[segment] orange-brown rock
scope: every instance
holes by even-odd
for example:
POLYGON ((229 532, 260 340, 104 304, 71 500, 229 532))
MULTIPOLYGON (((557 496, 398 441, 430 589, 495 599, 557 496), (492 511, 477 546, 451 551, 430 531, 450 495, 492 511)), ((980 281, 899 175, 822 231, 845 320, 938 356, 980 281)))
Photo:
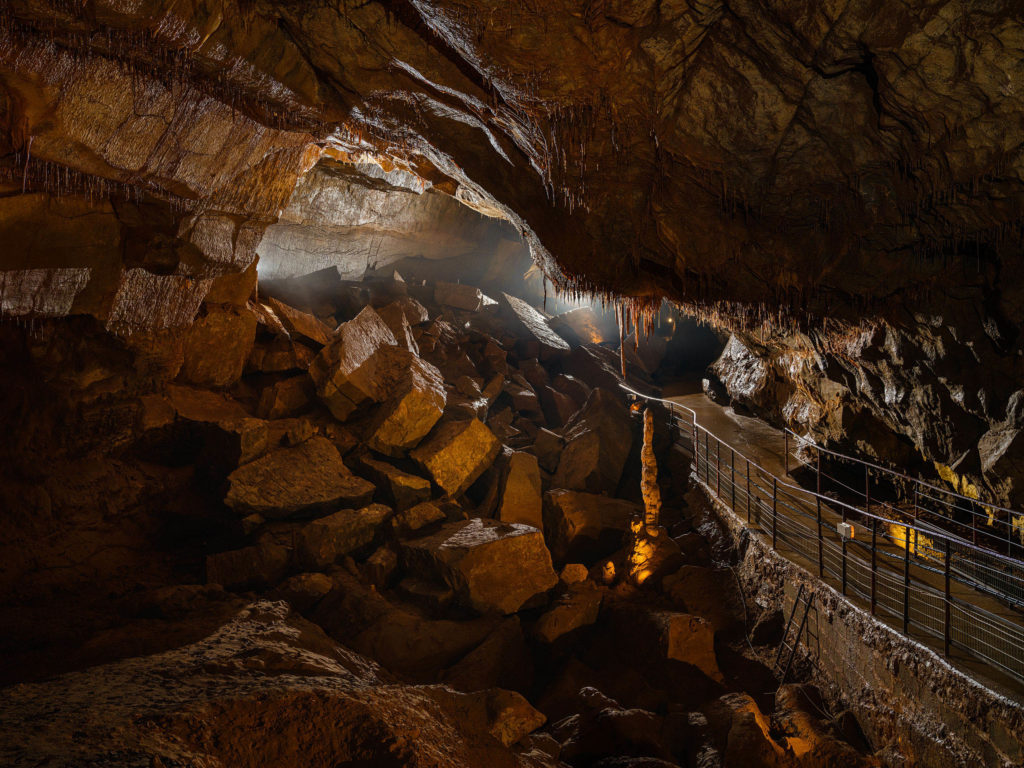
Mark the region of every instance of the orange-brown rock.
POLYGON ((206 559, 206 577, 208 583, 221 585, 230 589, 238 589, 271 586, 283 578, 289 563, 290 555, 289 550, 265 538, 255 545, 240 549, 208 555, 206 559))
POLYGON ((390 508, 379 503, 358 509, 344 509, 306 524, 296 535, 296 556, 300 567, 312 570, 321 570, 336 562, 342 557, 369 545, 392 513, 390 508))
POLYGON ((292 335, 302 337, 318 345, 324 346, 330 343, 333 335, 332 330, 313 315, 294 308, 270 296, 267 300, 267 303, 285 328, 292 335))
POLYGON ((238 380, 253 347, 256 331, 256 318, 252 313, 244 309, 207 306, 205 313, 198 317, 185 333, 184 358, 181 374, 182 381, 201 386, 214 387, 227 387, 238 380))
POLYGON ((612 494, 616 491, 630 452, 633 438, 631 418, 622 400, 610 391, 598 388, 593 391, 584 406, 564 428, 565 444, 553 482, 555 487, 598 493, 604 492, 612 494))
POLYGON ((509 457, 507 470, 501 482, 500 495, 496 516, 503 522, 529 525, 539 529, 543 529, 541 477, 536 456, 523 452, 515 452, 509 457))
POLYGON ((418 531, 446 519, 446 513, 437 503, 426 501, 398 512, 393 519, 392 523, 396 534, 403 537, 413 535, 418 531))
POLYGON ((556 358, 570 350, 569 345, 547 325, 546 318, 537 310, 522 299, 502 293, 499 299, 503 317, 521 338, 538 346, 539 358, 545 360, 556 358))
POLYGON ((429 480, 400 470, 387 462, 367 456, 357 458, 357 470, 375 484, 395 510, 399 512, 408 509, 428 500, 431 494, 431 485, 429 480))
POLYGON ((383 347, 396 345, 396 341, 393 334, 372 308, 367 306, 352 320, 340 326, 337 330, 335 340, 321 351, 308 370, 316 385, 318 395, 336 418, 343 421, 348 418, 359 405, 369 399, 384 399, 380 383, 374 379, 373 372, 362 367, 383 347))
POLYGON ((630 529, 630 521, 640 513, 640 506, 631 502, 599 495, 561 489, 548 491, 544 496, 543 514, 547 539, 557 562, 572 559, 590 561, 611 553, 622 546, 624 537, 630 529))
POLYGON ((549 644, 574 631, 593 624, 597 620, 603 596, 602 591, 590 582, 582 581, 557 598, 553 605, 537 620, 533 630, 536 637, 549 644))
POLYGON ((262 419, 277 419, 294 416, 308 408, 315 395, 314 386, 307 375, 299 375, 278 381, 262 391, 257 408, 257 412, 262 419))
MULTIPOLYGON (((408 319, 407 308, 403 303, 397 301, 376 310, 381 319, 390 329, 399 345, 416 355, 420 354, 419 349, 412 332, 411 326, 408 319)), ((416 300, 408 299, 413 302, 416 300)))
POLYGON ((491 431, 476 418, 463 421, 445 422, 439 425, 422 444, 410 453, 411 458, 426 470, 448 496, 455 497, 465 492, 469 487, 492 464, 500 449, 500 443, 491 431))
POLYGON ((435 284, 434 291, 434 298, 435 302, 442 305, 449 306, 466 311, 478 311, 482 305, 482 294, 479 288, 473 286, 440 281, 435 284))
POLYGON ((531 527, 514 524, 508 525, 485 519, 476 518, 446 525, 437 534, 403 543, 403 556, 409 568, 418 573, 431 574, 443 580, 454 589, 460 602, 480 613, 514 613, 533 600, 541 597, 558 582, 541 532, 531 527))
POLYGON ((443 379, 436 368, 410 351, 399 347, 384 347, 374 354, 363 366, 373 378, 378 388, 373 399, 385 398, 368 428, 367 444, 373 449, 390 456, 402 456, 421 442, 443 415, 447 400, 443 379))
POLYGON ((229 476, 229 489, 224 502, 238 513, 246 514, 255 512, 269 518, 287 517, 342 507, 358 507, 368 502, 375 491, 373 484, 352 474, 343 463, 337 449, 325 437, 315 436, 294 447, 278 449, 255 461, 240 467, 229 476))

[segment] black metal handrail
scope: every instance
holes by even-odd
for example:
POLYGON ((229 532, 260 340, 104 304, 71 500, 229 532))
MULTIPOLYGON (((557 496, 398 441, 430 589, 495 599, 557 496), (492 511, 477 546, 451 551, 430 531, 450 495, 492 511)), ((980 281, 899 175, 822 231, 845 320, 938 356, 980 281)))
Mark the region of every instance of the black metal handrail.
POLYGON ((638 397, 667 405, 674 424, 690 445, 696 478, 722 503, 769 539, 774 550, 781 544, 816 563, 818 578, 835 580, 844 595, 856 595, 869 602, 872 615, 881 612, 900 622, 904 635, 914 631, 940 640, 947 656, 954 647, 1024 683, 1024 626, 951 594, 954 582, 1011 605, 1024 607, 1024 563, 918 520, 897 520, 785 481, 698 424, 696 411, 681 404, 649 395, 623 385, 625 390, 638 397), (871 537, 867 542, 841 535, 838 527, 851 519, 871 537), (834 524, 827 519, 826 513, 840 519, 834 524), (927 582, 928 574, 942 589, 927 582))

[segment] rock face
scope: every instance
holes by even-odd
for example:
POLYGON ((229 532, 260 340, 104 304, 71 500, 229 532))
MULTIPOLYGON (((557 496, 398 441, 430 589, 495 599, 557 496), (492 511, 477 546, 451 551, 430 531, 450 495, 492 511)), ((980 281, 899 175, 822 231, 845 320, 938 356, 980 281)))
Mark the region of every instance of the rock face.
POLYGON ((492 464, 500 449, 500 443, 490 430, 476 418, 468 420, 444 423, 420 446, 411 452, 411 457, 426 470, 447 495, 454 497, 466 491, 469 487, 492 464))
POLYGON ((396 340, 391 331, 371 307, 366 307, 353 319, 338 328, 335 341, 323 350, 310 367, 310 374, 317 386, 317 393, 336 418, 343 421, 362 403, 368 399, 380 397, 380 384, 374 380, 370 366, 364 367, 378 351, 389 345, 396 346, 396 340))
POLYGON ((438 369, 405 348, 387 349, 379 351, 370 362, 376 362, 377 357, 387 357, 387 370, 381 365, 374 365, 374 373, 387 397, 381 406, 370 427, 368 445, 375 450, 391 456, 401 456, 420 443, 442 416, 447 400, 442 377, 438 369))
POLYGON ((440 577, 454 589, 462 602, 480 613, 514 613, 530 600, 542 595, 558 582, 541 532, 532 527, 515 524, 502 524, 494 521, 477 518, 462 522, 449 524, 436 534, 409 542, 403 548, 405 558, 413 569, 440 577))
POLYGON ((326 438, 315 436, 294 447, 278 449, 234 471, 228 478, 230 485, 225 503, 235 511, 244 514, 257 513, 269 518, 286 517, 346 506, 360 506, 369 501, 375 490, 372 484, 352 474, 343 463, 337 449, 326 438))
POLYGON ((641 507, 633 502, 592 494, 559 489, 546 493, 544 499, 544 519, 545 527, 556 561, 563 561, 581 557, 591 560, 611 553, 622 545, 624 536, 630 529, 630 521, 641 514, 641 507))
POLYGON ((506 321, 527 339, 536 346, 540 359, 550 359, 569 351, 568 343, 549 327, 545 317, 530 305, 519 298, 502 293, 500 303, 506 321))
POLYGON ((140 764, 250 764, 261 756, 271 756, 276 766, 411 764, 434 768, 491 765, 506 768, 538 764, 519 759, 508 747, 544 721, 519 695, 503 690, 466 695, 437 686, 416 687, 383 682, 374 663, 334 643, 316 626, 292 615, 286 602, 260 602, 249 606, 203 640, 173 651, 92 668, 48 682, 8 690, 0 707, 4 736, 0 754, 7 765, 28 765, 50 760, 69 765, 93 764, 121 768, 140 764), (145 724, 136 718, 145 712, 145 724))
POLYGON ((539 529, 543 529, 542 506, 542 487, 537 458, 524 452, 514 452, 509 458, 508 472, 503 480, 497 516, 503 523, 518 523, 532 526, 539 529))
POLYGON ((359 509, 345 509, 309 523, 299 531, 296 541, 297 556, 300 566, 312 570, 320 570, 338 561, 341 557, 366 546, 372 542, 378 530, 391 515, 393 510, 383 505, 375 504, 359 509))
POLYGON ((573 417, 564 430, 565 446, 561 454, 554 481, 555 487, 598 493, 614 493, 619 483, 633 440, 632 424, 627 408, 619 398, 611 392, 599 388, 594 390, 583 409, 573 417))

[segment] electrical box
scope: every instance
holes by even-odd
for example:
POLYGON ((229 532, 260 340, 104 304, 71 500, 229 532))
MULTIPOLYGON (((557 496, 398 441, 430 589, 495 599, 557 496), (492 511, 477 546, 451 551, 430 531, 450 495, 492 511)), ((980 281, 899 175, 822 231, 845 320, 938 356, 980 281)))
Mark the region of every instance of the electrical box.
POLYGON ((845 540, 847 539, 851 540, 855 538, 855 530, 852 524, 845 522, 840 522, 837 526, 837 532, 841 538, 845 540))

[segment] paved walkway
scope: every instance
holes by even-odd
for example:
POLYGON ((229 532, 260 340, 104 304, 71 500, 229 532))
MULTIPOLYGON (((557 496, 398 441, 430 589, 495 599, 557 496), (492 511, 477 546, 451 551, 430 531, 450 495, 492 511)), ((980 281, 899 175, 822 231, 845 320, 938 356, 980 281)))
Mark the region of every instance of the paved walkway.
MULTIPOLYGON (((693 386, 666 388, 665 397, 696 412, 699 425, 782 481, 797 485, 797 481, 785 473, 785 434, 760 420, 735 413, 732 409, 716 404, 701 393, 693 393, 693 386)), ((813 549, 817 547, 816 502, 809 496, 805 499, 790 497, 778 505, 780 529, 785 523, 788 538, 801 537, 813 549)), ((729 454, 722 448, 722 480, 716 477, 716 446, 712 440, 710 461, 705 466, 702 452, 700 479, 706 479, 705 469, 710 470, 710 489, 713 494, 721 481, 722 501, 727 505, 736 498, 736 515, 746 520, 744 462, 737 457, 735 497, 729 483, 732 476, 729 454)), ((953 647, 950 660, 997 691, 1018 701, 1024 701, 1024 684, 953 647)), ((1024 615, 992 597, 953 580, 951 584, 951 596, 989 612, 1024 629, 1024 615)), ((882 575, 888 575, 888 582, 903 582, 903 548, 883 537, 880 530, 877 541, 879 582, 881 589, 882 575)), ((771 478, 762 478, 755 470, 753 474, 762 491, 752 487, 751 495, 761 500, 761 505, 755 504, 751 527, 757 528, 757 508, 761 506, 760 527, 770 526, 771 478)), ((818 563, 792 548, 780 536, 778 550, 813 574, 818 574, 818 563)), ((911 563, 912 580, 928 584, 941 592, 944 588, 944 576, 911 563)), ((870 553, 851 545, 847 550, 848 568, 859 568, 859 573, 870 572, 870 553)), ((912 621, 909 635, 942 655, 943 643, 932 635, 916 630, 912 621)), ((833 528, 843 517, 833 509, 822 504, 822 521, 833 528)), ((902 622, 879 612, 877 617, 902 633, 902 622)), ((858 598, 851 587, 847 596, 867 610, 871 602, 858 598)), ((857 539, 865 535, 870 542, 870 529, 858 524, 857 539)), ((838 590, 842 587, 838 580, 826 573, 825 580, 838 590)))

